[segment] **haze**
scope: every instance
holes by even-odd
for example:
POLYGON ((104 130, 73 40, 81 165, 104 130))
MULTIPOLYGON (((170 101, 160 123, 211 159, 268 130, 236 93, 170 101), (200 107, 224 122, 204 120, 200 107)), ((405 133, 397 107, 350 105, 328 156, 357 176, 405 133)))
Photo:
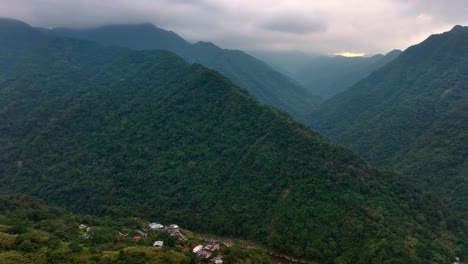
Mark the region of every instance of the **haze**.
POLYGON ((345 54, 365 54, 384 53, 393 49, 404 49, 421 41, 431 34, 446 31, 456 24, 468 24, 468 6, 465 1, 459 0, 442 1, 434 0, 361 0, 343 1, 339 0, 319 1, 280 0, 276 1, 258 0, 137 0, 133 1, 121 0, 85 0, 79 1, 57 0, 0 0, 0 16, 20 19, 35 26, 48 27, 87 27, 115 23, 131 23, 150 22, 160 27, 174 31, 190 41, 204 40, 213 42, 223 47, 232 49, 298 51, 309 53, 345 54))

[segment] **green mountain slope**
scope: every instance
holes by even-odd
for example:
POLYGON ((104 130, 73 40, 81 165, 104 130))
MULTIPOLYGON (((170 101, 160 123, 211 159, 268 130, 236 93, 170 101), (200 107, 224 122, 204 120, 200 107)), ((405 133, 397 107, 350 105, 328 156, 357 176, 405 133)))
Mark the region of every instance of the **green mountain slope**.
POLYGON ((304 88, 287 77, 274 70, 261 61, 241 51, 221 49, 212 43, 204 42, 199 42, 192 45, 174 33, 158 28, 151 24, 138 24, 136 25, 114 25, 88 29, 72 29, 60 28, 49 30, 41 29, 45 33, 57 36, 64 36, 92 40, 107 45, 112 45, 139 50, 158 49, 165 49, 176 53, 190 62, 199 63, 209 68, 216 70, 230 79, 236 84, 247 91, 263 103, 276 107, 288 112, 301 121, 313 111, 321 100, 318 96, 311 94, 304 88))
MULTIPOLYGON (((94 43, 80 40, 47 38, 18 58, 13 71, 9 72, 0 84, 0 191, 28 193, 81 212, 114 216, 142 216, 168 222, 176 222, 191 229, 256 240, 285 253, 329 263, 409 262, 420 263, 436 263, 447 262, 467 249, 462 223, 440 204, 420 191, 406 186, 406 179, 396 174, 377 170, 351 152, 330 142, 318 134, 297 123, 284 113, 263 106, 218 73, 196 64, 191 65, 175 55, 165 51, 133 51, 126 49, 103 47, 94 43)), ((2 50, 13 49, 2 45, 2 40, 14 38, 8 34, 0 38, 2 50)))
POLYGON ((406 174, 411 175, 426 189, 428 188, 461 213, 464 219, 468 219, 468 182, 467 178, 468 136, 468 91, 467 87, 468 77, 468 28, 458 26, 449 32, 432 36, 420 44, 409 48, 394 61, 348 90, 325 102, 322 108, 310 119, 313 126, 338 142, 344 144, 377 164, 396 167, 406 174))

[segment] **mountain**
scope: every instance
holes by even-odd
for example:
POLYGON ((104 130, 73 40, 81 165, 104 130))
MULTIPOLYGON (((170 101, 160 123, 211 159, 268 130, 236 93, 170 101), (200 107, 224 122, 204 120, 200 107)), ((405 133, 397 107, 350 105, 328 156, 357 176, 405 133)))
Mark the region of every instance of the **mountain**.
POLYGON ((6 18, 0 18, 0 23, 3 25, 0 29, 0 34, 3 36, 13 36, 8 39, 4 39, 0 40, 2 45, 0 49, 2 60, 0 60, 0 80, 14 67, 16 62, 20 56, 25 56, 34 44, 32 42, 37 41, 41 42, 42 38, 41 34, 33 29, 28 25, 20 21, 15 20, 6 18))
POLYGON ((385 55, 375 55, 371 57, 350 57, 336 56, 332 57, 326 56, 317 57, 308 63, 300 70, 292 75, 292 77, 313 93, 320 95, 324 99, 328 99, 340 92, 345 90, 360 80, 365 78, 374 71, 395 59, 402 52, 398 50, 394 50, 385 55))
POLYGON ((305 65, 309 63, 313 60, 321 56, 320 54, 308 53, 297 51, 278 51, 256 50, 248 51, 248 53, 257 58, 265 62, 275 69, 279 71, 292 78, 294 78, 294 74, 304 69, 305 65))
POLYGON ((346 91, 325 102, 310 120, 313 126, 336 141, 349 147, 376 164, 397 168, 405 174, 409 175, 424 188, 431 191, 462 214, 462 219, 468 219, 468 184, 467 180, 468 162, 468 87, 468 27, 457 26, 448 32, 431 36, 423 42, 409 48, 396 59, 346 91))
POLYGON ((34 33, 29 36, 36 39, 26 53, 13 50, 22 46, 21 40, 8 33, 0 37, 0 61, 11 52, 17 53, 14 69, 8 72, 0 84, 0 191, 27 193, 78 212, 115 217, 135 216, 169 223, 174 222, 193 230, 253 240, 285 253, 326 263, 380 263, 384 262, 409 263, 444 263, 467 251, 463 222, 436 200, 407 185, 408 179, 389 171, 380 171, 354 154, 301 125, 282 112, 262 105, 217 72, 196 64, 190 64, 174 54, 166 51, 133 51, 129 49, 103 46, 85 40, 48 37, 34 33), (2 43, 15 40, 19 45, 9 47, 2 43))
POLYGON ((307 54, 288 52, 252 52, 253 55, 265 61, 291 78, 295 80, 308 89, 310 93, 319 95, 322 99, 328 99, 340 92, 344 91, 360 80, 365 78, 374 71, 380 68, 393 60, 401 54, 401 50, 394 50, 384 55, 375 55, 371 57, 355 57, 333 56, 320 56, 311 54, 307 54))
POLYGON ((311 94, 304 88, 289 78, 274 70, 263 62, 241 51, 221 49, 212 43, 206 42, 198 42, 192 45, 173 32, 161 29, 151 24, 137 24, 135 25, 113 25, 87 29, 69 29, 65 28, 41 29, 42 32, 56 36, 63 36, 75 38, 81 38, 96 41, 102 44, 126 47, 137 50, 164 49, 174 52, 190 62, 199 63, 209 68, 216 70, 230 79, 237 85, 246 90, 263 103, 279 108, 289 113, 301 121, 313 111, 321 100, 318 96, 311 94))
POLYGON ((150 23, 143 23, 145 24, 126 25, 128 24, 102 26, 98 28, 82 29, 56 28, 50 30, 45 28, 40 29, 43 33, 50 34, 57 36, 65 36, 75 38, 79 38, 88 39, 108 45, 120 46, 138 50, 153 49, 161 49, 170 50, 178 52, 182 52, 189 48, 190 44, 174 32, 165 30, 157 27, 150 23))

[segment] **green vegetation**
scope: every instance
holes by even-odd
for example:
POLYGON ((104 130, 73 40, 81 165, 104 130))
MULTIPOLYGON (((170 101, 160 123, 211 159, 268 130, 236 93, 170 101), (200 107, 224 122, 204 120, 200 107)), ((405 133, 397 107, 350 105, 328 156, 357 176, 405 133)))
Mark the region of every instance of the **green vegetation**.
MULTIPOLYGON (((90 263, 126 264, 133 263, 159 263, 164 264, 179 263, 183 264, 198 263, 206 263, 206 260, 201 260, 189 250, 181 250, 188 241, 178 241, 172 245, 168 245, 169 240, 174 240, 174 236, 168 236, 165 231, 148 231, 148 237, 144 237, 138 242, 134 241, 129 237, 123 237, 117 232, 131 228, 144 226, 144 221, 136 218, 130 218, 112 219, 108 217, 97 217, 85 215, 72 214, 58 207, 52 207, 39 200, 23 195, 1 194, 0 199, 0 260, 2 264, 32 263, 36 264, 47 263, 56 263, 60 264, 75 263, 85 264, 90 263), (80 230, 79 226, 84 223, 90 226, 92 235, 87 239, 83 238, 84 230, 80 230), (156 240, 161 240, 165 242, 165 246, 161 248, 153 248, 152 243, 156 240), (24 229, 20 234, 15 231, 17 225, 21 225, 24 229)), ((222 246, 218 252, 224 256, 224 263, 271 263, 265 251, 253 248, 242 248, 235 245, 231 247, 222 246)), ((192 235, 191 241, 204 242, 200 239, 192 235)), ((137 234, 134 230, 129 233, 137 234)))
POLYGON ((59 28, 50 30, 42 29, 43 32, 52 35, 86 39, 96 41, 102 44, 131 48, 137 50, 149 50, 162 49, 171 51, 191 62, 198 63, 215 70, 226 76, 238 86, 246 90, 260 101, 288 112, 299 120, 304 120, 316 107, 321 100, 318 96, 311 94, 305 89, 287 77, 274 70, 261 61, 241 51, 221 49, 212 43, 206 42, 198 42, 192 45, 173 32, 163 30, 151 24, 138 24, 136 25, 113 25, 96 28, 84 29, 75 29, 59 28))
POLYGON ((356 151, 375 164, 396 168, 406 175, 410 176, 422 190, 429 190, 436 197, 460 213, 460 219, 468 219, 468 99, 468 28, 458 26, 449 32, 432 36, 420 44, 409 48, 394 61, 347 91, 327 101, 311 119, 313 126, 330 137, 356 151))
MULTIPOLYGON (((199 65, 191 65, 168 51, 133 51, 126 49, 104 47, 87 41, 48 38, 42 35, 29 35, 37 38, 22 52, 23 43, 9 34, 0 38, 0 55, 17 53, 14 67, 5 74, 0 86, 0 191, 28 193, 75 211, 118 218, 133 216, 165 222, 176 222, 189 229, 248 239, 262 243, 283 253, 327 263, 445 263, 466 250, 462 224, 439 203, 419 190, 408 187, 405 178, 391 172, 379 171, 350 151, 335 145, 323 137, 299 124, 282 112, 263 106, 218 73, 199 65), (2 45, 7 40, 17 42, 12 46, 2 45)), ((23 25, 9 31, 16 32, 28 27, 23 25)), ((67 236, 67 232, 56 234, 60 239, 67 236)))

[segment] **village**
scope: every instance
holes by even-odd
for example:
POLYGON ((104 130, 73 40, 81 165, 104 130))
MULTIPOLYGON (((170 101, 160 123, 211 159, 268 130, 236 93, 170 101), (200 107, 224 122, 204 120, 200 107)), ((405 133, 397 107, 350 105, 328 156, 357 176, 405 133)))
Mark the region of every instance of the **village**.
MULTIPOLYGON (((205 263, 216 264, 223 264, 223 256, 220 251, 221 244, 222 246, 227 247, 231 246, 221 243, 220 241, 212 240, 206 243, 190 243, 177 224, 163 225, 159 223, 153 222, 144 224, 144 226, 140 228, 134 228, 134 232, 117 231, 116 237, 125 238, 130 237, 135 244, 144 239, 150 239, 150 234, 162 232, 167 232, 168 237, 174 237, 178 241, 177 245, 169 245, 172 246, 178 247, 184 252, 190 252, 196 255, 199 260, 203 260, 205 263), (133 235, 129 234, 133 233, 133 235)), ((84 240, 92 239, 94 234, 93 232, 93 228, 81 223, 78 228, 82 231, 81 238, 84 240)), ((164 240, 155 240, 151 245, 156 249, 166 246, 164 240)))

